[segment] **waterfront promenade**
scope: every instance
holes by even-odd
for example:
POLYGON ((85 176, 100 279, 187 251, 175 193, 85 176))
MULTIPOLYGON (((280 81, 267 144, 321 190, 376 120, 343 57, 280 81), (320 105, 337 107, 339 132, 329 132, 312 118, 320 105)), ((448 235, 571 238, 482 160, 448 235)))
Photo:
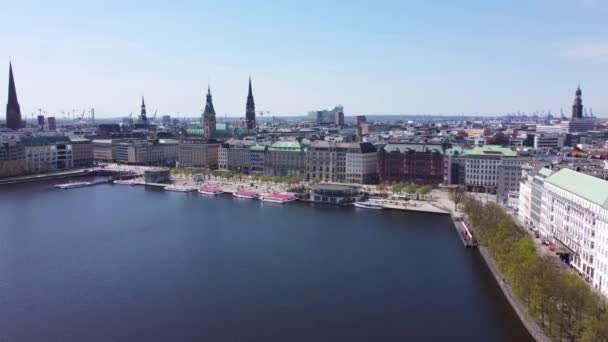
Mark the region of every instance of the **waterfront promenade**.
MULTIPOLYGON (((479 252, 506 298, 517 315, 523 324, 536 341, 543 342, 548 342, 552 340, 545 334, 543 330, 534 319, 530 317, 523 302, 514 295, 509 283, 505 281, 503 274, 499 271, 494 260, 491 256, 486 248, 482 245, 478 245, 479 252)), ((466 218, 462 212, 455 210, 454 204, 449 197, 449 193, 440 191, 432 191, 435 199, 434 205, 449 211, 455 225, 460 222, 455 219, 466 221, 466 218)), ((475 227, 468 225, 470 229, 474 232, 475 227)))

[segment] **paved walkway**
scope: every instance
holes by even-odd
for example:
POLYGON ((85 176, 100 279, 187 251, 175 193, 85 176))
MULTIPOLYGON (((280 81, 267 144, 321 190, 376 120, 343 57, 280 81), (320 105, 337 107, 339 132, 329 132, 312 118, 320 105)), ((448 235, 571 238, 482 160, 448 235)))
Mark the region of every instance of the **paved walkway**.
POLYGON ((406 200, 388 199, 379 199, 373 198, 369 200, 370 203, 382 205, 384 208, 389 209, 413 211, 434 213, 443 214, 449 214, 449 212, 430 203, 430 202, 418 200, 412 200, 404 201, 406 200))
MULTIPOLYGON (((479 245, 478 248, 482 257, 499 285, 503 293, 526 328, 536 341, 547 342, 551 340, 533 318, 527 314, 526 307, 523 302, 514 295, 511 290, 509 284, 504 281, 504 277, 497 267, 493 259, 483 245, 479 245)), ((435 200, 434 205, 448 209, 452 215, 452 216, 463 217, 463 213, 454 210, 454 204, 449 198, 449 193, 436 190, 434 190, 432 195, 435 200)), ((474 227, 467 226, 474 231, 474 227)), ((484 195, 481 199, 485 199, 484 195)))

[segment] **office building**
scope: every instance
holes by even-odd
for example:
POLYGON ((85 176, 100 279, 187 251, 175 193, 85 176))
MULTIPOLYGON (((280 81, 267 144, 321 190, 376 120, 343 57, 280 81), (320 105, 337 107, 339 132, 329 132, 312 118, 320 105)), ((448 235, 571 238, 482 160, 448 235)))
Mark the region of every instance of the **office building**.
POLYGON ((198 140, 193 139, 184 141, 179 145, 178 160, 178 167, 195 168, 207 168, 214 169, 218 167, 218 150, 220 145, 219 142, 212 140, 211 141, 198 139, 198 140))
POLYGON ((306 154, 306 167, 308 179, 317 179, 323 182, 352 183, 365 184, 375 184, 378 180, 378 174, 377 169, 378 157, 376 148, 370 143, 341 143, 326 141, 315 141, 310 145, 306 154))

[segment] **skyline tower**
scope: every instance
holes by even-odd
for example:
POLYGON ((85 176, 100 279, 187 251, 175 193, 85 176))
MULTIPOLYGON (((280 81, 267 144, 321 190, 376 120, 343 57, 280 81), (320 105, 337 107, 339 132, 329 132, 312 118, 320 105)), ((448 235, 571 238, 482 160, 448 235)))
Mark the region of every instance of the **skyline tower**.
POLYGON ((140 113, 139 120, 142 124, 147 125, 147 117, 146 108, 144 100, 144 97, 142 96, 141 112, 140 113))
POLYGON ((247 100, 246 105, 246 128, 249 129, 254 129, 256 128, 255 105, 253 96, 252 91, 251 77, 249 77, 249 84, 247 100))
POLYGON ((202 118, 202 124, 204 133, 207 138, 211 138, 215 135, 216 125, 216 115, 212 101, 212 97, 210 89, 210 85, 208 85, 208 92, 206 96, 206 102, 205 107, 202 118))
POLYGON ((22 127, 22 119, 21 115, 20 106, 18 102, 16 90, 12 68, 12 64, 9 60, 9 76, 8 99, 6 109, 6 123, 8 128, 17 130, 22 127))
POLYGON ((575 98, 572 111, 572 119, 581 119, 585 116, 584 115, 582 100, 582 92, 579 85, 575 94, 575 98))

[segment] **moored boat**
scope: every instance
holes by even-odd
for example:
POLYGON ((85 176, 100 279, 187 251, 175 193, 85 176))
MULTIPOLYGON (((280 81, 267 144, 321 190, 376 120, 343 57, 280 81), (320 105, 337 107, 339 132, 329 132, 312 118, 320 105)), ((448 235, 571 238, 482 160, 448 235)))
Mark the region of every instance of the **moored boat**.
POLYGON ((234 197, 246 199, 255 199, 259 197, 259 195, 257 192, 241 190, 234 193, 233 194, 234 197))
POLYGON ((165 189, 163 190, 178 192, 192 192, 198 190, 194 187, 190 187, 186 186, 182 187, 176 186, 168 186, 163 188, 165 189))
POLYGON ((54 186, 61 189, 67 189, 83 187, 89 186, 92 184, 89 182, 72 182, 74 183, 59 184, 54 186))
POLYGON ((275 194, 264 195, 261 199, 266 202, 279 203, 281 204, 288 203, 295 201, 296 199, 295 197, 291 195, 274 193, 275 194))
POLYGON ((379 204, 375 204, 370 202, 355 202, 354 205, 355 207, 367 209, 370 209, 381 210, 385 208, 383 206, 379 204))
POLYGON ((208 187, 202 187, 197 191, 201 194, 213 196, 219 195, 220 194, 224 192, 222 190, 218 188, 208 187))

